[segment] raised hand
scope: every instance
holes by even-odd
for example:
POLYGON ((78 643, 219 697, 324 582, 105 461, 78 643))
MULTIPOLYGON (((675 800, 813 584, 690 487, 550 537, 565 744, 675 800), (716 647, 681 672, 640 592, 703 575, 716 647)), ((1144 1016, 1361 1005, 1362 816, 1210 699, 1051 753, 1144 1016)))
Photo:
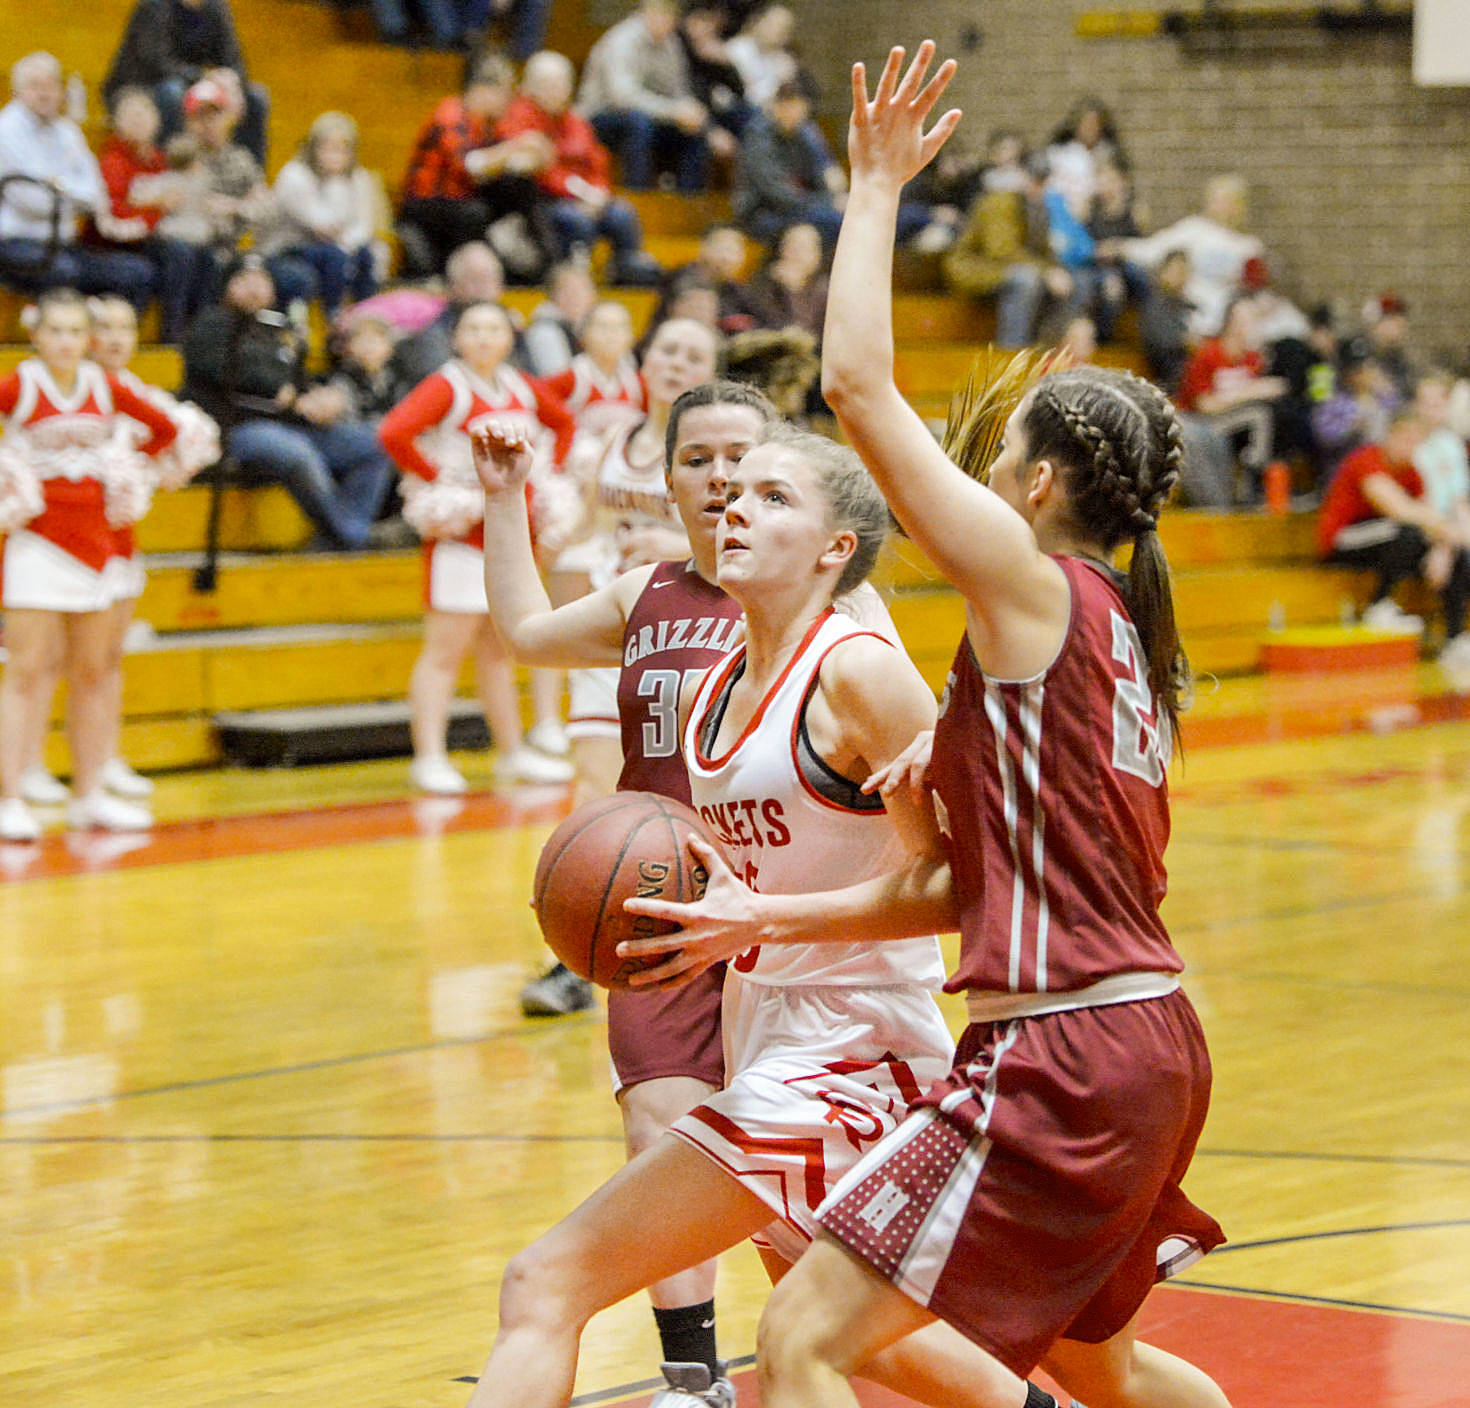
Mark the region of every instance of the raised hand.
POLYGON ((525 430, 514 422, 502 417, 486 416, 468 425, 471 440, 474 466, 482 487, 487 494, 498 494, 523 485, 530 470, 533 446, 525 430))
POLYGON ((666 962, 632 975, 629 980, 633 988, 682 986, 717 962, 734 958, 759 940, 758 896, 737 878, 717 849, 695 836, 687 842, 689 854, 709 874, 704 896, 695 903, 685 904, 649 899, 630 899, 624 902, 624 911, 679 924, 678 931, 658 937, 626 941, 618 945, 618 956, 646 958, 669 954, 666 962))
POLYGON ((906 50, 893 47, 883 69, 872 101, 868 99, 865 64, 857 62, 852 69, 853 109, 849 127, 848 150, 853 179, 883 179, 902 186, 932 160, 947 141, 960 120, 960 109, 949 109, 926 134, 923 126, 957 69, 954 60, 946 60, 928 82, 923 81, 937 49, 933 41, 924 40, 907 72, 902 73, 906 50))

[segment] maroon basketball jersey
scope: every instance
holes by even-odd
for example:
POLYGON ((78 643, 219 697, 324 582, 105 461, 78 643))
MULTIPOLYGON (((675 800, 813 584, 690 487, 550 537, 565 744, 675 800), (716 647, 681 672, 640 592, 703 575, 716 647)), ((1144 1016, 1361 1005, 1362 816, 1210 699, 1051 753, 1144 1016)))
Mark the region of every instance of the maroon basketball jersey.
POLYGON ((1158 912, 1167 885, 1163 857, 1170 827, 1166 775, 1170 740, 1157 712, 1138 635, 1116 586, 1102 571, 1077 558, 1058 558, 1072 592, 1070 628, 1058 657, 1042 675, 1016 684, 984 676, 965 637, 960 644, 941 702, 931 773, 945 813, 961 921, 961 961, 946 989, 1015 992, 1071 991, 1126 971, 1178 972, 1182 967, 1158 912))
POLYGON ((698 575, 690 563, 659 563, 628 616, 617 696, 624 763, 618 790, 646 790, 690 803, 690 788, 680 749, 678 711, 681 688, 687 673, 706 671, 740 640, 741 608, 721 590, 698 575))

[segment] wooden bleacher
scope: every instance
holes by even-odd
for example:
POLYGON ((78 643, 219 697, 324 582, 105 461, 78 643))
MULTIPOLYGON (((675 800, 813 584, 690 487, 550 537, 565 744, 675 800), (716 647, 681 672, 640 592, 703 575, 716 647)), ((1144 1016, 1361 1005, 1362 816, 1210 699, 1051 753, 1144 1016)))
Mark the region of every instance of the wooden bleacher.
MULTIPOLYGON (((295 555, 310 529, 281 488, 229 491, 224 498, 221 539, 226 553, 214 593, 196 591, 192 574, 205 538, 208 491, 194 488, 160 497, 139 532, 151 571, 138 616, 153 632, 128 658, 125 678, 123 751, 135 765, 154 769, 219 762, 220 744, 211 720, 217 712, 403 699, 419 639, 421 564, 418 552, 295 555)), ((410 53, 371 42, 364 15, 302 0, 233 0, 253 74, 272 89, 272 167, 280 165, 316 114, 333 106, 351 112, 361 123, 363 160, 395 183, 417 123, 433 99, 456 85, 460 65, 452 56, 410 53)), ((1255 670, 1271 624, 1311 625, 1337 622, 1357 579, 1312 565, 1310 519, 1174 512, 1165 516, 1163 538, 1175 571, 1180 625, 1197 670, 1218 675, 1255 670)), ((990 314, 933 291, 900 292, 896 309, 898 383, 922 415, 939 419, 994 329, 990 314)), ((0 0, 0 56, 6 64, 43 43, 96 92, 133 0, 94 0, 86 6, 0 0)), ((941 685, 962 627, 961 605, 910 543, 894 541, 878 573, 901 631, 930 684, 941 685)), ((723 197, 689 198, 654 194, 636 197, 652 252, 669 266, 690 258, 703 225, 728 213, 723 197)), ((551 42, 579 58, 591 41, 583 3, 557 5, 551 42)), ((23 299, 0 292, 0 373, 26 355, 17 320, 23 299)), ((134 367, 163 386, 176 387, 182 371, 176 350, 145 345, 134 367)), ((618 291, 641 328, 655 301, 648 292, 618 291)), ((1101 361, 1137 367, 1137 353, 1126 347, 1106 349, 1101 361)), ((65 770, 64 742, 55 730, 48 749, 51 764, 65 770)), ((535 291, 514 291, 507 300, 524 313, 538 300, 535 291)))

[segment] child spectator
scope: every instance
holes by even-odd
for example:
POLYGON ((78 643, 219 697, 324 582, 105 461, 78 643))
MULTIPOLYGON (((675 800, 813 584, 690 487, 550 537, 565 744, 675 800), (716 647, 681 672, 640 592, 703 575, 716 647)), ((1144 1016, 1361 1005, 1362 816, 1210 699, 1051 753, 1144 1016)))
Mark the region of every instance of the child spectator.
POLYGON ((662 163, 671 166, 677 189, 688 194, 705 189, 709 152, 709 110, 694 96, 687 61, 677 33, 679 10, 677 0, 641 0, 635 12, 606 31, 593 46, 585 63, 576 107, 587 116, 601 141, 619 157, 622 184, 632 190, 649 190, 662 163))
POLYGON ((554 266, 548 275, 545 298, 533 311, 522 338, 526 366, 532 374, 544 379, 565 371, 582 347, 582 334, 587 320, 598 301, 598 289, 589 270, 579 264, 564 262, 554 266))
MULTIPOLYGON (((1426 499, 1453 529, 1460 544, 1470 545, 1470 464, 1467 460, 1466 441, 1449 426, 1452 377, 1435 371, 1419 381, 1413 405, 1426 434, 1414 453, 1413 462, 1424 486, 1426 499)), ((1426 580, 1437 586, 1447 582, 1453 570, 1453 547, 1438 543, 1432 547, 1425 565, 1426 580)), ((1441 662, 1458 669, 1470 668, 1470 641, 1462 634, 1452 652, 1440 656, 1441 662)))
MULTIPOLYGON (((475 421, 490 415, 512 419, 541 442, 543 459, 561 463, 572 440, 573 419, 554 396, 507 365, 515 334, 507 310, 493 303, 473 303, 459 310, 453 334, 454 357, 415 388, 379 425, 380 441, 404 473, 405 516, 427 542, 425 641, 413 673, 410 689, 414 757, 409 774, 416 789, 448 796, 464 792, 468 784, 446 755, 449 711, 466 654, 474 653, 478 692, 499 756, 496 776, 503 782, 551 783, 569 781, 573 770, 564 760, 540 753, 524 742, 511 660, 490 619, 484 587, 483 495, 473 465, 470 430, 475 421)), ((555 694, 543 690, 537 701, 538 723, 557 727, 555 694)))
POLYGON ((1350 452, 1363 445, 1379 443, 1386 435, 1390 418, 1401 402, 1395 387, 1372 354, 1371 345, 1364 336, 1348 339, 1341 349, 1332 392, 1311 408, 1311 420, 1314 438, 1329 471, 1350 452))
POLYGON ((1171 250, 1163 256, 1146 290, 1140 315, 1140 335, 1150 377, 1172 396, 1176 395, 1193 343, 1189 328, 1192 306, 1186 294, 1190 273, 1189 255, 1183 250, 1171 250))
POLYGON ((1410 327, 1408 306, 1404 299, 1392 291, 1387 291, 1369 301, 1364 311, 1367 336, 1380 366, 1393 382, 1401 400, 1412 396, 1418 368, 1409 346, 1410 327))
POLYGON ((227 72, 239 93, 239 140, 262 167, 266 161, 269 93, 262 85, 250 81, 228 0, 138 0, 103 84, 104 97, 111 107, 120 88, 139 85, 150 90, 162 114, 165 139, 180 130, 186 91, 202 78, 211 77, 219 82, 227 72))
POLYGON ((1396 410, 1383 442, 1354 449, 1337 468, 1319 512, 1316 537, 1319 556, 1324 563, 1375 572, 1376 580, 1370 602, 1362 614, 1362 623, 1373 629, 1418 635, 1424 620, 1401 609, 1390 597, 1398 583, 1435 571, 1445 617, 1445 642, 1440 659, 1455 668, 1470 663, 1470 649, 1463 637, 1467 606, 1470 602, 1470 541, 1459 524, 1444 517, 1430 500, 1412 460, 1424 436, 1424 425, 1412 408, 1396 410))
POLYGON ((1208 423, 1211 428, 1228 439, 1242 464, 1256 482, 1273 454, 1275 437, 1273 407, 1286 391, 1286 383, 1279 377, 1267 376, 1255 328, 1253 311, 1248 297, 1238 297, 1228 308, 1219 336, 1203 341, 1186 364, 1175 399, 1183 412, 1208 423))
POLYGON ((467 75, 462 93, 442 98, 418 133, 405 177, 399 213, 407 260, 417 274, 442 272, 450 252, 469 242, 485 239, 492 225, 501 227, 502 251, 513 246, 523 266, 515 271, 520 277, 532 277, 530 265, 538 256, 542 199, 533 174, 553 153, 547 137, 531 131, 497 142, 493 130, 513 98, 513 73, 507 61, 495 54, 480 60, 467 75))
POLYGON ((395 368, 393 357, 397 340, 392 325, 384 319, 368 314, 354 319, 343 336, 342 352, 335 365, 330 383, 348 397, 351 418, 375 426, 413 387, 395 368))
POLYGON ((109 207, 97 211, 95 223, 98 235, 107 247, 141 254, 153 264, 159 296, 161 331, 164 342, 179 342, 190 320, 212 293, 215 270, 209 251, 198 243, 177 239, 159 232, 159 223, 184 197, 179 185, 168 176, 168 161, 155 141, 161 124, 157 108, 147 90, 131 86, 117 91, 111 114, 111 133, 99 155, 99 166, 108 191, 109 207))
POLYGON ((91 249, 77 242, 82 220, 106 208, 107 196, 100 169, 79 126, 63 113, 64 93, 60 63, 49 53, 34 52, 18 60, 10 71, 11 101, 0 110, 0 177, 27 178, 10 184, 0 204, 0 252, 10 269, 9 280, 28 290, 68 286, 92 293, 118 292, 142 312, 152 298, 156 276, 150 261, 135 253, 91 249))
POLYGON ((781 235, 772 256, 750 284, 750 296, 762 328, 776 329, 795 326, 820 339, 826 314, 828 285, 827 262, 820 234, 814 225, 803 223, 788 227, 781 235))
POLYGON ((586 119, 571 110, 573 66, 565 56, 544 50, 528 59, 519 91, 497 123, 495 131, 501 141, 514 140, 529 132, 545 139, 546 156, 534 169, 534 178, 547 201, 549 218, 559 258, 587 260, 597 242, 606 238, 611 250, 611 264, 604 277, 608 283, 647 286, 657 283, 663 270, 643 249, 641 224, 635 208, 612 192, 609 155, 586 119))
POLYGON ((672 304, 687 287, 695 285, 714 290, 717 302, 714 323, 726 334, 756 327, 757 315, 742 279, 749 254, 749 247, 744 233, 737 225, 722 222, 709 225, 702 234, 696 258, 666 275, 659 303, 650 319, 650 330, 674 315, 672 304))
POLYGON ((646 393, 632 351, 635 339, 631 317, 625 305, 611 300, 600 302, 592 309, 582 329, 583 350, 575 355, 565 370, 547 381, 548 388, 560 399, 574 418, 579 433, 599 435, 617 426, 640 421, 648 410, 646 393))
POLYGON ((388 249, 378 236, 385 224, 386 198, 379 176, 357 164, 358 130, 355 120, 343 113, 326 112, 314 120, 297 155, 288 161, 277 176, 274 192, 280 216, 267 251, 274 278, 308 288, 330 317, 348 296, 358 301, 374 294, 388 265, 388 249))
POLYGON ((132 592, 132 576, 115 531, 139 512, 137 489, 146 479, 134 463, 138 451, 153 459, 178 439, 178 427, 156 405, 85 357, 91 331, 90 312, 80 294, 56 289, 40 297, 31 331, 36 353, 0 382, 0 413, 6 424, 0 450, 0 500, 6 507, 3 585, 0 589, 8 659, 0 689, 0 840, 22 842, 38 840, 41 828, 22 797, 22 777, 40 756, 58 658, 69 680, 67 722, 75 794, 66 815, 72 829, 143 830, 152 824, 147 810, 108 793, 102 773, 116 750, 118 696, 112 681, 116 634, 112 608, 132 592), (142 445, 122 431, 128 420, 145 429, 142 445))

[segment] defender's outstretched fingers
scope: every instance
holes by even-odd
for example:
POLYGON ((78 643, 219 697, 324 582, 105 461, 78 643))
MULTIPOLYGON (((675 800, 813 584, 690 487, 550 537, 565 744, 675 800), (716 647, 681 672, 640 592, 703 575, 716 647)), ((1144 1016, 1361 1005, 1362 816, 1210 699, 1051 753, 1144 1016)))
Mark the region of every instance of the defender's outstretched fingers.
POLYGON ((851 74, 852 98, 852 121, 859 126, 866 126, 869 118, 869 100, 866 85, 866 66, 861 60, 853 64, 851 74))
POLYGON ((895 46, 890 52, 881 75, 873 100, 874 107, 880 107, 891 103, 898 85, 900 73, 906 56, 906 50, 901 46, 895 46))
POLYGON ((921 44, 910 67, 904 75, 895 92, 895 101, 912 104, 925 74, 936 51, 936 46, 933 40, 925 40, 921 44))

